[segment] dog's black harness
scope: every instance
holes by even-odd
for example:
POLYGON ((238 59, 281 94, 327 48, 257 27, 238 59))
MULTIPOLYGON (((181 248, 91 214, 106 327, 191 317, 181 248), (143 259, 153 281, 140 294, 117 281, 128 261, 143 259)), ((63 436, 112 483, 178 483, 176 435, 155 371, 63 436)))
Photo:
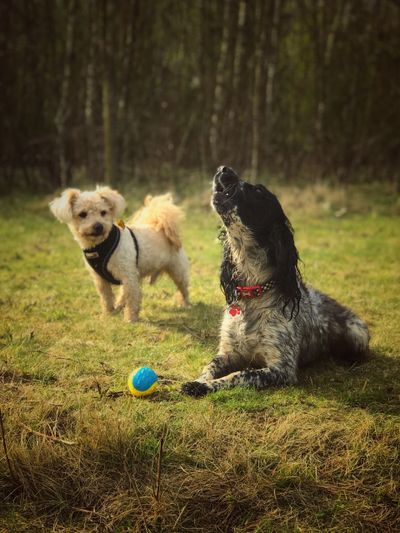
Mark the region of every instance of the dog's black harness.
MULTIPOLYGON (((121 234, 120 230, 117 225, 113 225, 108 237, 98 245, 92 248, 83 249, 83 253, 87 262, 99 276, 111 283, 119 286, 122 282, 114 278, 107 268, 109 260, 119 243, 121 234)), ((127 228, 131 234, 135 246, 136 254, 136 266, 138 266, 139 256, 139 248, 137 238, 131 229, 127 228)))

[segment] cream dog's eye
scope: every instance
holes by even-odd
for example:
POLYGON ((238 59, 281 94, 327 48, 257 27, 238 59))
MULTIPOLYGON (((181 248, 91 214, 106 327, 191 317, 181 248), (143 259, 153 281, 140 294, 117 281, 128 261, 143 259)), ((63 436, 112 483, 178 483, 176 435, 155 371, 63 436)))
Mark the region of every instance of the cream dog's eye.
POLYGON ((79 213, 79 217, 82 218, 86 218, 87 214, 87 212, 83 211, 79 213))
POLYGON ((100 214, 102 214, 100 215, 104 217, 107 213, 107 211, 106 210, 102 210, 100 214))

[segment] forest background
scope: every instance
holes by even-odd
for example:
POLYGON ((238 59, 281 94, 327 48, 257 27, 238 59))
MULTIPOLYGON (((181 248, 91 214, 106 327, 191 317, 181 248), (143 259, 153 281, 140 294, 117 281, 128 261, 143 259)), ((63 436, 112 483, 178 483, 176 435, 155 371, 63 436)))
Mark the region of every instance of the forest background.
POLYGON ((400 153, 400 2, 396 0, 36 0, 3 0, 0 5, 0 55, 2 78, 0 85, 0 114, 2 122, 0 144, 0 189, 4 193, 14 187, 46 192, 84 180, 118 185, 128 182, 144 183, 150 178, 167 179, 172 175, 181 180, 197 173, 208 174, 221 162, 254 176, 266 173, 292 180, 298 177, 311 181, 325 177, 343 182, 389 180, 397 184, 400 153))

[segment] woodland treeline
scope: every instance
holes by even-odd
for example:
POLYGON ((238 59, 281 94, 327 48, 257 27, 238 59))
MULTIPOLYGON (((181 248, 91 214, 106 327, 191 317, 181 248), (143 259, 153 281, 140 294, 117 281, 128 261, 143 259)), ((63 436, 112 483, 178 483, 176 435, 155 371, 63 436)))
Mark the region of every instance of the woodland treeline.
POLYGON ((43 190, 71 184, 81 177, 114 183, 135 179, 138 183, 149 178, 199 171, 209 172, 222 162, 254 175, 264 172, 282 174, 287 178, 333 176, 339 180, 397 178, 400 158, 400 0, 2 0, 0 4, 1 54, 0 102, 2 120, 0 166, 0 184, 3 191, 13 186, 43 190))

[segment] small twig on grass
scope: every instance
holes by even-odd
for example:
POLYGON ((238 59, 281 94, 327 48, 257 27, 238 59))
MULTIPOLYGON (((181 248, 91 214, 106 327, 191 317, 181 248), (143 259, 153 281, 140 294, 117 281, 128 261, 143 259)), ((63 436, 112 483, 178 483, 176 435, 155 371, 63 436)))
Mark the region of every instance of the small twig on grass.
POLYGON ((181 327, 195 337, 202 341, 209 339, 217 338, 217 336, 212 334, 207 334, 204 330, 200 330, 200 332, 198 332, 194 329, 184 324, 181 327))
POLYGON ((174 377, 166 377, 162 375, 158 375, 158 381, 161 383, 166 385, 174 383, 178 383, 182 382, 182 379, 172 378, 174 377))
POLYGON ((95 511, 82 508, 76 507, 72 507, 72 510, 82 513, 84 513, 88 514, 93 515, 94 512, 95 511))
POLYGON ((99 394, 99 397, 102 398, 103 396, 103 392, 100 384, 96 378, 95 380, 95 384, 99 394))
POLYGON ((128 396, 130 392, 126 391, 108 391, 105 393, 105 397, 107 398, 114 399, 123 396, 128 396))
POLYGON ((137 485, 136 480, 133 476, 129 477, 131 478, 135 493, 139 506, 141 510, 143 522, 146 533, 150 533, 147 525, 146 516, 143 508, 138 489, 137 485))
POLYGON ((76 445, 77 443, 73 441, 68 441, 52 435, 50 435, 40 432, 34 430, 22 422, 20 422, 20 425, 26 429, 29 432, 35 435, 50 439, 67 445, 76 445))
POLYGON ((196 338, 200 340, 204 340, 199 333, 198 333, 193 329, 185 325, 182 325, 182 329, 186 330, 188 332, 196 338))
POLYGON ((113 368, 107 363, 103 361, 100 361, 100 365, 105 373, 105 374, 109 375, 113 375, 115 372, 113 368))
POLYGON ((0 425, 1 429, 3 446, 7 463, 9 470, 10 475, 14 482, 18 484, 18 481, 11 466, 11 462, 8 454, 8 450, 6 440, 5 431, 3 421, 3 413, 0 409, 0 425))
POLYGON ((182 516, 188 505, 188 503, 186 503, 182 508, 180 511, 176 520, 173 527, 173 530, 175 530, 182 516))
POLYGON ((158 503, 160 500, 161 485, 162 471, 162 462, 163 448, 167 431, 167 428, 165 424, 160 440, 159 449, 157 461, 157 470, 156 485, 154 493, 155 498, 158 503))
POLYGON ((124 469, 127 476, 127 477, 133 486, 135 494, 139 507, 141 511, 143 522, 146 533, 150 533, 147 525, 146 517, 143 506, 141 500, 138 488, 135 477, 131 474, 128 468, 126 459, 126 455, 124 455, 124 469))
POLYGON ((50 354, 47 351, 47 355, 48 355, 55 359, 59 360, 63 360, 70 361, 74 363, 76 363, 76 360, 72 359, 74 358, 68 357, 58 356, 50 354))

